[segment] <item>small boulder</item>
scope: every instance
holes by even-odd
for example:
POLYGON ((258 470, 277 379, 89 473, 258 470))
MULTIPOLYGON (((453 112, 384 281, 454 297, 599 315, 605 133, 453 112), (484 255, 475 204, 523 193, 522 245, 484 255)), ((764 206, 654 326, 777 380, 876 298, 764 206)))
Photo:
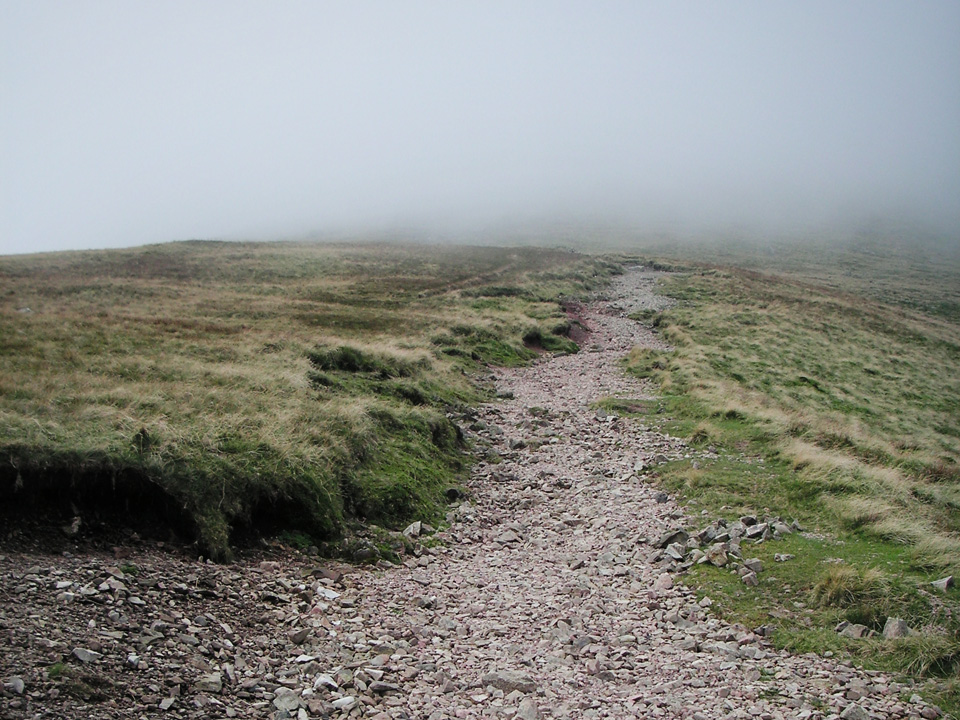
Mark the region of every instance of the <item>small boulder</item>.
POLYGON ((718 567, 724 567, 729 561, 726 550, 726 546, 722 543, 716 543, 709 548, 706 552, 706 561, 718 567))
POLYGON ((870 714, 860 706, 854 703, 846 707, 840 716, 844 720, 871 720, 870 714))
POLYGON ((954 577, 952 575, 929 583, 935 588, 939 590, 944 592, 950 588, 954 586, 954 577))
POLYGON ((195 689, 199 692, 220 693, 222 690, 222 677, 220 672, 214 672, 199 679, 194 685, 195 689))
POLYGON ((279 687, 276 691, 276 695, 273 700, 273 705, 279 710, 283 710, 290 712, 297 710, 300 705, 300 699, 297 693, 289 688, 283 687, 279 687))
POLYGON ((98 660, 102 658, 102 654, 96 651, 78 647, 71 651, 73 655, 84 664, 90 663, 98 660))
POLYGON ((687 532, 680 528, 675 528, 663 532, 655 543, 655 546, 659 548, 664 548, 673 543, 678 543, 683 544, 688 540, 689 536, 687 532))
POLYGON ((528 697, 523 699, 520 703, 515 717, 521 720, 540 720, 541 716, 537 704, 533 699, 528 697))
POLYGON ((345 696, 335 700, 334 700, 332 704, 335 709, 344 711, 348 711, 354 708, 357 704, 357 699, 352 696, 345 696))
POLYGON ((291 631, 288 635, 290 642, 295 645, 300 645, 305 642, 310 633, 310 627, 305 627, 297 630, 291 631))
POLYGON ((839 630, 840 635, 857 639, 867 637, 870 633, 869 628, 861 624, 848 624, 839 630))
POLYGON ((672 576, 668 573, 663 573, 658 576, 654 583, 654 590, 663 591, 671 589, 674 584, 672 576))
POLYGON ((25 688, 25 684, 22 678, 15 676, 9 679, 5 684, 5 686, 17 695, 23 695, 25 688))
POLYGON ((888 617, 884 626, 882 634, 885 639, 893 639, 906 637, 910 632, 906 622, 900 618, 888 617))

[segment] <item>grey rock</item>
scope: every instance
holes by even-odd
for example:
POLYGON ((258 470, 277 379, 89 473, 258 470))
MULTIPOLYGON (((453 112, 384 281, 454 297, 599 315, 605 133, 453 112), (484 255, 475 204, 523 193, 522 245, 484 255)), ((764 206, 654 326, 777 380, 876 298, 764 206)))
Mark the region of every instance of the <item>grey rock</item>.
POLYGON ((716 543, 709 548, 705 553, 706 561, 718 567, 724 567, 729 561, 727 554, 725 545, 721 543, 716 543))
POLYGON ((539 720, 541 716, 536 703, 533 699, 528 697, 523 699, 520 703, 515 717, 521 720, 539 720))
POLYGON ((357 705, 357 699, 352 696, 345 696, 334 701, 332 704, 335 709, 348 711, 357 705))
POLYGON ((221 693, 222 689, 222 677, 220 672, 214 672, 203 677, 195 683, 194 687, 199 692, 221 693))
POLYGON ((696 536, 698 542, 702 545, 710 543, 717 537, 718 531, 714 526, 710 525, 702 529, 696 536))
POLYGON ((854 703, 848 706, 843 711, 840 716, 844 720, 871 720, 871 715, 859 705, 854 703))
POLYGON ((405 537, 410 538, 416 538, 420 536, 422 529, 422 521, 415 521, 409 525, 404 529, 402 533, 405 537))
POLYGON ((680 528, 675 528, 663 532, 655 543, 655 546, 659 548, 664 548, 673 543, 678 543, 682 544, 686 542, 689 537, 687 532, 680 528))
POLYGON ((685 551, 685 547, 679 543, 672 543, 665 549, 665 554, 674 559, 681 561, 684 559, 685 551))
POLYGON ((22 695, 25 688, 25 682, 18 676, 13 676, 5 684, 11 691, 18 695, 22 695))
POLYGON ((318 689, 322 687, 333 690, 336 690, 340 687, 331 675, 323 673, 318 675, 317 676, 314 681, 314 689, 318 689))
POLYGON ((870 632, 869 628, 861 624, 848 624, 839 631, 842 636, 854 638, 863 638, 868 636, 870 632))
POLYGON ((658 576, 654 583, 654 588, 657 590, 668 590, 672 588, 674 584, 673 579, 669 573, 663 573, 658 576))
POLYGON ((929 583, 935 588, 942 591, 945 591, 954 586, 954 577, 952 575, 929 583))
POLYGON ((295 631, 291 631, 288 635, 288 637, 293 644, 298 645, 302 644, 306 640, 310 633, 310 627, 305 627, 295 631))
POLYGON ((273 705, 279 710, 285 710, 289 712, 299 709, 300 704, 300 698, 296 692, 286 687, 281 687, 276 689, 276 695, 273 701, 273 705))
POLYGON ((885 623, 882 634, 884 638, 889 639, 902 638, 907 636, 910 632, 906 622, 902 619, 893 617, 888 617, 885 623))
POLYGON ((668 502, 669 498, 668 494, 664 492, 658 492, 654 495, 654 499, 657 503, 662 504, 668 502))
POLYGON ((489 685, 506 693, 517 691, 527 694, 535 692, 536 688, 536 682, 527 674, 515 671, 504 670, 486 674, 482 676, 481 681, 484 686, 489 685))
POLYGON ((757 558, 748 558, 743 561, 744 566, 750 570, 755 573, 760 573, 762 570, 762 562, 757 558))
POLYGON ((167 697, 162 700, 159 704, 159 709, 165 711, 170 709, 176 702, 176 698, 172 697, 167 697))
POLYGON ((94 662, 102 658, 102 654, 96 651, 78 647, 71 651, 73 655, 84 664, 94 662))
POLYGON ((742 576, 742 581, 745 585, 752 586, 757 586, 759 583, 756 572, 750 571, 742 576))

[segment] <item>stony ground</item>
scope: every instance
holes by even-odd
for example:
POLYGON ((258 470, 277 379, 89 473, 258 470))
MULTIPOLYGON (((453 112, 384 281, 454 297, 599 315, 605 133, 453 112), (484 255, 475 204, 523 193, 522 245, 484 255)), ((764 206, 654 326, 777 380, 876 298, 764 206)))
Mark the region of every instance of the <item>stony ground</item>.
POLYGON ((756 631, 721 623, 682 583, 683 559, 666 557, 657 540, 684 519, 681 509, 645 481, 657 463, 691 452, 681 442, 597 409, 591 403, 606 395, 651 402, 650 389, 623 376, 617 361, 634 345, 660 342, 625 314, 661 301, 651 291, 655 275, 634 271, 618 281, 607 299, 582 309, 583 322, 592 331, 581 353, 495 374, 505 401, 482 408, 471 428, 482 459, 473 474, 470 500, 451 506, 448 531, 414 538, 418 546, 402 566, 356 568, 326 563, 293 551, 250 557, 226 567, 186 558, 179 550, 131 540, 111 551, 53 553, 16 543, 0 550, 0 717, 79 718, 338 717, 411 718, 853 718, 938 717, 936 712, 883 674, 864 672, 816 655, 792 656, 773 650, 756 631))

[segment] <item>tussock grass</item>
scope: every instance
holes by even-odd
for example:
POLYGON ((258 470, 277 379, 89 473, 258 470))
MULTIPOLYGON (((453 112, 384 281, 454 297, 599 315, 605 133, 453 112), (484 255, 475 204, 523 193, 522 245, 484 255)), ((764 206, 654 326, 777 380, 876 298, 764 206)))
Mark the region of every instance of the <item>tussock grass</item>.
POLYGON ((862 570, 845 564, 834 564, 828 568, 814 586, 811 592, 811 601, 819 607, 838 607, 842 608, 875 603, 881 600, 887 592, 888 584, 883 574, 875 569, 862 570))
POLYGON ((347 244, 189 242, 122 250, 0 258, 0 485, 7 507, 24 507, 30 499, 72 514, 71 501, 88 517, 113 513, 132 522, 153 512, 162 494, 167 524, 199 540, 203 553, 225 558, 233 541, 252 532, 299 532, 318 540, 338 537, 353 520, 396 525, 411 519, 439 520, 444 486, 457 483, 466 466, 455 416, 484 395, 469 375, 487 363, 517 364, 536 356, 523 339, 534 330, 562 345, 565 338, 552 334, 566 319, 559 300, 599 286, 617 265, 561 250, 347 244))

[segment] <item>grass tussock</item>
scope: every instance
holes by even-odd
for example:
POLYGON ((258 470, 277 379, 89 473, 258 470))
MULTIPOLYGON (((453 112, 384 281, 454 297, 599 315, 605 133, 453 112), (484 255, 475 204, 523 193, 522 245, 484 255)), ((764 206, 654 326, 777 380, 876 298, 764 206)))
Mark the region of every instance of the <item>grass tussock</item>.
POLYGON ((844 564, 834 564, 827 569, 811 590, 811 600, 817 607, 832 607, 847 608, 855 606, 872 604, 882 600, 889 586, 882 572, 872 568, 864 570, 844 564))

